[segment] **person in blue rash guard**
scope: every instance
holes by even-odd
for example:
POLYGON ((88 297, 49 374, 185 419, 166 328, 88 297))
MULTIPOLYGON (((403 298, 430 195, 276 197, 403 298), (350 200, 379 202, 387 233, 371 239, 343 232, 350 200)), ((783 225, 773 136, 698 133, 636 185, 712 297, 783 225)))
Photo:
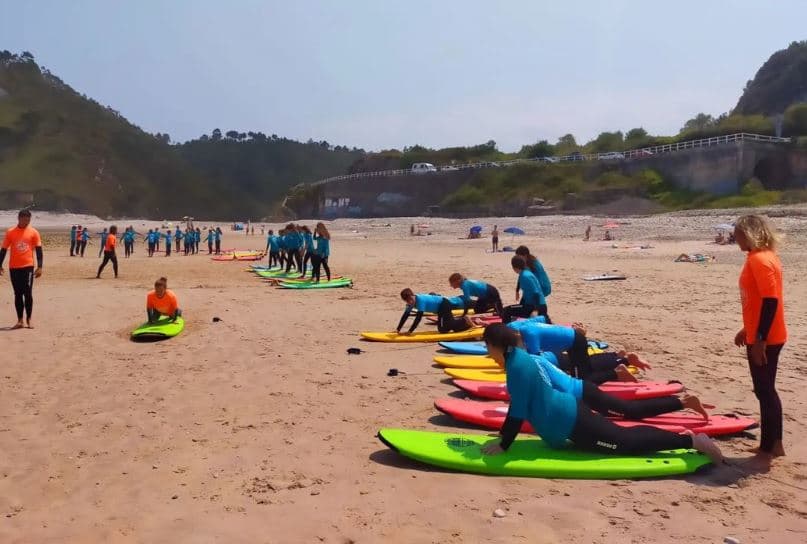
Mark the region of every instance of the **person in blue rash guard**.
POLYGON ((465 277, 459 273, 453 273, 449 278, 449 283, 452 288, 462 290, 463 307, 464 311, 463 315, 466 315, 469 309, 473 308, 475 314, 483 313, 493 309, 497 315, 501 316, 503 312, 503 308, 501 298, 498 290, 494 286, 478 280, 472 280, 465 277), (472 300, 475 296, 476 300, 472 300))
POLYGON ((300 250, 303 246, 303 238, 293 223, 289 223, 286 228, 285 243, 287 255, 286 272, 288 274, 293 264, 297 271, 302 271, 302 260, 300 254, 300 250))
POLYGON ((206 235, 205 239, 207 243, 208 249, 208 253, 209 255, 213 253, 213 246, 215 237, 215 233, 212 229, 208 227, 207 235, 206 235))
POLYGON ((161 236, 165 237, 166 243, 165 256, 167 257, 171 255, 172 245, 172 233, 170 229, 167 229, 165 234, 161 236))
POLYGON ((274 235, 274 231, 270 229, 267 236, 267 241, 265 253, 269 254, 268 255, 268 267, 271 268, 277 264, 279 264, 279 255, 280 249, 278 241, 278 237, 274 235))
POLYGON ((519 304, 508 306, 503 309, 502 322, 506 324, 518 317, 524 318, 536 315, 543 315, 547 323, 552 323, 547 313, 545 297, 538 280, 534 274, 528 269, 525 258, 518 256, 514 256, 511 260, 511 264, 514 272, 518 274, 518 284, 522 293, 522 297, 519 304))
POLYGON ((529 421, 536 433, 552 448, 563 448, 571 441, 577 448, 619 455, 636 455, 681 448, 693 448, 705 454, 715 463, 723 462, 722 454, 716 444, 704 434, 695 434, 688 430, 680 434, 655 427, 640 425, 629 427, 620 426, 596 412, 582 400, 569 393, 556 390, 541 365, 537 364, 521 346, 518 333, 498 322, 485 328, 484 338, 489 354, 507 373, 507 388, 510 395, 510 403, 507 416, 500 430, 500 437, 486 443, 481 450, 484 455, 498 455, 507 450, 516 438, 525 420, 529 421))
POLYGON ((437 294, 416 294, 409 288, 404 288, 399 295, 407 304, 395 332, 399 333, 413 310, 417 313, 408 332, 403 334, 412 334, 419 324, 425 312, 436 313, 438 317, 438 332, 443 333, 464 331, 474 326, 468 317, 461 318, 452 316, 451 300, 437 294))
POLYGON ((299 228, 303 241, 303 248, 302 269, 300 277, 304 277, 308 267, 308 264, 311 263, 312 270, 313 272, 314 265, 313 260, 316 254, 314 246, 313 234, 307 225, 299 228))
POLYGON ((607 381, 636 381, 635 377, 629 372, 626 365, 631 364, 644 370, 651 367, 635 354, 605 354, 589 355, 585 328, 580 323, 573 326, 550 325, 542 323, 534 319, 528 319, 511 323, 507 326, 520 333, 527 351, 532 354, 544 352, 552 352, 562 360, 558 367, 569 374, 597 384, 607 381), (568 352, 563 357, 562 352, 568 352))
POLYGON ((322 222, 318 222, 315 227, 313 239, 316 243, 316 247, 312 259, 312 268, 313 266, 312 276, 313 280, 318 283, 320 281, 321 269, 325 268, 327 281, 331 281, 331 273, 329 265, 330 249, 330 244, 331 236, 326 226, 322 222))
MULTIPOLYGON (((544 299, 550 295, 552 291, 552 287, 551 282, 541 262, 532 254, 527 246, 521 245, 515 251, 515 255, 520 256, 525 260, 527 267, 537 279, 543 293, 544 299)), ((520 285, 517 281, 516 290, 516 300, 519 300, 520 285)), ((539 310, 539 314, 545 315, 547 313, 546 302, 545 300, 543 310, 539 310)), ((551 324, 552 321, 547 322, 551 324)))
POLYGON ((222 233, 221 228, 217 226, 214 232, 215 254, 220 256, 221 250, 221 243, 222 233))
POLYGON ((176 253, 180 253, 180 247, 181 241, 183 238, 183 233, 178 224, 177 226, 174 233, 175 245, 176 243, 175 249, 176 253))
POLYGON ((201 242, 202 237, 201 228, 197 227, 195 230, 194 235, 194 254, 198 254, 199 252, 199 246, 201 242))
POLYGON ((99 233, 100 239, 99 257, 102 257, 101 256, 103 252, 103 248, 105 247, 108 234, 107 228, 105 228, 99 233))
POLYGON ((647 399, 622 399, 604 392, 592 382, 572 377, 561 370, 558 366, 557 359, 552 352, 544 352, 538 355, 531 355, 536 364, 540 365, 555 390, 571 394, 576 400, 582 400, 593 409, 605 415, 613 415, 620 416, 626 419, 643 419, 665 413, 687 409, 693 410, 701 415, 704 419, 708 419, 708 414, 703 405, 697 397, 686 394, 681 397, 673 396, 666 396, 647 399))

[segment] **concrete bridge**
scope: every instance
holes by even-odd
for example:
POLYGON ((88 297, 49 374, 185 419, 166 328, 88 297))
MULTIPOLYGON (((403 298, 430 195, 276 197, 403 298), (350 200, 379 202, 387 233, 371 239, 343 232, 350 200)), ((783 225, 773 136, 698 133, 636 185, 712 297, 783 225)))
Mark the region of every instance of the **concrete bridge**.
POLYGON ((583 165, 591 175, 616 168, 629 175, 648 168, 659 172, 664 179, 679 187, 718 194, 734 194, 752 177, 759 179, 766 188, 778 190, 807 187, 807 150, 793 145, 789 139, 743 133, 621 152, 529 159, 521 159, 493 164, 489 163, 444 167, 433 173, 415 174, 408 170, 396 170, 345 175, 321 180, 308 186, 307 198, 291 202, 290 206, 302 215, 329 217, 359 217, 401 215, 420 215, 469 181, 480 168, 505 168, 517 163, 534 162, 583 165))

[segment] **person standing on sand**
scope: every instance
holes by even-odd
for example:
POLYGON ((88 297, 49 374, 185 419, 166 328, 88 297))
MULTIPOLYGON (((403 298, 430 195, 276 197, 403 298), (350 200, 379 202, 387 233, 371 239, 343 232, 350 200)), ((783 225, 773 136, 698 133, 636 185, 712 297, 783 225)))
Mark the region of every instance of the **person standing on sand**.
POLYGON ((118 264, 115 251, 116 243, 117 227, 113 224, 110 228, 105 240, 104 246, 102 248, 104 257, 97 273, 96 279, 100 279, 100 275, 107 263, 111 261, 113 266, 114 277, 118 278, 118 264))
POLYGON ((174 236, 175 236, 175 249, 176 253, 180 253, 180 245, 182 238, 182 231, 179 226, 180 225, 177 225, 174 236))
POLYGON ((31 212, 25 208, 18 213, 18 225, 7 230, 0 249, 0 276, 4 275, 3 264, 7 251, 9 255, 9 273, 15 296, 15 307, 18 321, 11 329, 19 329, 23 327, 23 310, 25 311, 27 327, 32 329, 31 318, 33 302, 32 295, 33 280, 42 276, 43 254, 40 233, 30 225, 31 212), (37 267, 34 268, 34 252, 36 253, 37 267))
POLYGON ((214 239, 215 243, 215 253, 216 255, 220 255, 221 251, 221 241, 222 233, 221 228, 217 226, 215 230, 215 235, 214 239))
POLYGON ((208 227, 208 229, 207 234, 205 239, 207 243, 208 249, 208 255, 212 254, 213 252, 213 247, 215 236, 215 234, 212 228, 208 227))
POLYGON ((586 229, 584 237, 584 241, 588 241, 590 240, 591 230, 591 225, 588 225, 586 229))
POLYGON ((783 435, 782 410, 781 402, 775 387, 775 382, 780 353, 787 340, 787 331, 784 316, 782 265, 776 251, 779 238, 765 218, 755 215, 747 215, 739 218, 735 224, 734 235, 740 250, 747 252, 747 258, 739 278, 742 308, 743 328, 736 334, 734 342, 739 347, 745 346, 754 392, 760 403, 761 442, 756 452, 759 459, 769 463, 772 458, 785 455, 782 440, 783 435))
POLYGON ((498 226, 494 224, 494 228, 491 234, 492 236, 492 252, 495 252, 494 253, 498 251, 499 235, 498 226))
POLYGON ((76 249, 76 242, 77 240, 76 236, 77 226, 72 224, 70 232, 70 256, 73 257, 76 249))
POLYGON ((82 229, 81 234, 80 255, 83 259, 86 248, 88 241, 91 237, 88 230, 86 226, 82 229))
POLYGON ((101 231, 103 232, 98 233, 100 237, 99 252, 98 256, 101 257, 105 247, 108 234, 107 228, 106 227, 101 231))

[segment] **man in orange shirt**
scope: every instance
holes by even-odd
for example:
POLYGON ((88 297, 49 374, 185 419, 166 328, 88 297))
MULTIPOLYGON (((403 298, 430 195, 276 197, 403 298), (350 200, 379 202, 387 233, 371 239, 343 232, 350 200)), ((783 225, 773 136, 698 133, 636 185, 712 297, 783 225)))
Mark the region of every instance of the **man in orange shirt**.
POLYGON ((761 443, 757 451, 759 457, 767 463, 771 458, 785 455, 783 444, 782 404, 775 388, 775 381, 780 353, 787 339, 787 332, 784 315, 782 265, 776 251, 778 236, 763 217, 747 214, 736 221, 734 234, 739 248, 748 253, 747 258, 739 279, 739 285, 742 305, 743 327, 735 337, 735 345, 745 346, 755 394, 760 404, 761 443))
POLYGON ((18 321, 11 329, 18 329, 23 327, 23 311, 25 311, 28 328, 32 328, 31 319, 33 301, 32 296, 33 279, 42 276, 43 255, 40 235, 37 230, 29 226, 31 219, 31 211, 24 209, 18 213, 18 225, 7 230, 0 251, 0 277, 4 272, 2 265, 8 252, 10 277, 15 296, 15 305, 18 321), (34 251, 38 262, 35 270, 34 266, 34 251))
MULTIPOLYGON (((115 251, 116 245, 116 241, 117 229, 116 225, 112 225, 109 230, 109 231, 104 240, 102 248, 104 257, 97 273, 96 279, 99 279, 101 274, 107 263, 111 261, 113 266, 114 277, 118 278, 118 264, 115 251)), ((103 232, 107 232, 105 228, 103 232)))

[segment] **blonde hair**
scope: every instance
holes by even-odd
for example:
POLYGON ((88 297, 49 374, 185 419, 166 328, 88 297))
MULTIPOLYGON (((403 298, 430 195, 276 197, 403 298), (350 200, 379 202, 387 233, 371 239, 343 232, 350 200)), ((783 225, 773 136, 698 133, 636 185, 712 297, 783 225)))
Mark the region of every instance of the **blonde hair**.
POLYGON ((746 215, 739 218, 735 223, 735 228, 743 233, 747 239, 752 250, 765 249, 775 250, 781 241, 781 235, 775 231, 764 217, 756 215, 746 215))

